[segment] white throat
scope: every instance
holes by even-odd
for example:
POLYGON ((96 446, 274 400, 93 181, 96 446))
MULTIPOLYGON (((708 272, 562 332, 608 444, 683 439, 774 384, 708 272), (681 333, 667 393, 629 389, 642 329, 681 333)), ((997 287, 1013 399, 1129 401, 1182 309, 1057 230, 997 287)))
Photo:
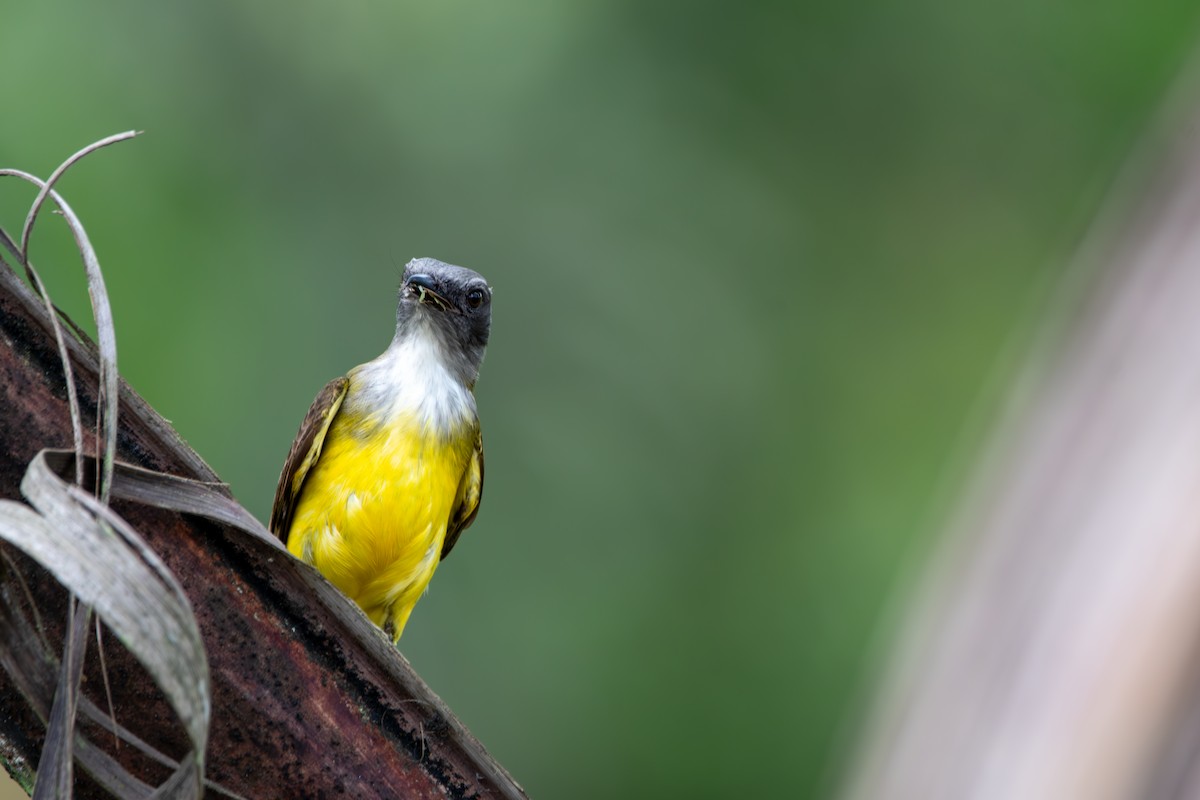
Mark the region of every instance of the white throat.
POLYGON ((447 432, 461 428, 463 424, 474 421, 477 413, 474 395, 446 366, 436 334, 428 325, 418 325, 402 338, 395 339, 386 351, 375 359, 354 369, 351 373, 351 393, 346 400, 354 409, 372 417, 379 416, 383 421, 398 415, 415 416, 424 427, 447 432))

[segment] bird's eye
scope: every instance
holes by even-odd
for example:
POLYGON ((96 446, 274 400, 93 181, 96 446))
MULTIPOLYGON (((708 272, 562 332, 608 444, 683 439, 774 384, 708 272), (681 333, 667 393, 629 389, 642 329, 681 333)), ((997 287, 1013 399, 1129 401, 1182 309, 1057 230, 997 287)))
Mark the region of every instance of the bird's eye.
POLYGON ((486 298, 486 294, 484 290, 480 288, 472 288, 466 295, 467 304, 473 309, 479 308, 484 302, 486 298))

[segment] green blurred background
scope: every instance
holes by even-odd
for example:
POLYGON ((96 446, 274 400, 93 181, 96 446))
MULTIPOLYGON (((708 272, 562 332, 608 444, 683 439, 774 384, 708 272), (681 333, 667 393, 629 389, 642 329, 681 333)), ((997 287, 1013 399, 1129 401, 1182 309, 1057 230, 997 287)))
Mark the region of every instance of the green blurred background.
MULTIPOLYGON (((894 612, 894 593, 931 545, 947 488, 1002 389, 1012 347, 1035 322, 1077 242, 1191 46, 1200 10, 1194 3, 1068 2, 584 2, 26 2, 9 1, 0 16, 1 163, 47 175, 69 152, 110 133, 137 127, 147 135, 86 160, 60 185, 97 245, 115 310, 122 373, 226 479, 249 509, 265 518, 280 465, 304 411, 324 381, 379 353, 390 339, 398 276, 409 257, 428 255, 481 270, 495 286, 494 336, 478 389, 488 455, 483 511, 416 610, 401 648, 419 671, 535 798, 823 796, 829 793, 894 612)), ((63 224, 44 217, 31 251, 61 305, 86 318, 86 294, 63 224)), ((12 181, 0 190, 0 224, 17 230, 32 192, 12 181)))

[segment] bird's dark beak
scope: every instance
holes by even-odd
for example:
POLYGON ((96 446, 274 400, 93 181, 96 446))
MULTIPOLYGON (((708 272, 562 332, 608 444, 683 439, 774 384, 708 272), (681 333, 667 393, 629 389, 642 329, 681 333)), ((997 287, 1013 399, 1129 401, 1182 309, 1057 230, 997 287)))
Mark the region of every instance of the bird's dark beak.
POLYGON ((410 276, 405 284, 406 292, 411 296, 416 298, 419 303, 427 303, 443 310, 449 309, 450 304, 444 297, 435 291, 435 282, 429 274, 418 273, 410 276))

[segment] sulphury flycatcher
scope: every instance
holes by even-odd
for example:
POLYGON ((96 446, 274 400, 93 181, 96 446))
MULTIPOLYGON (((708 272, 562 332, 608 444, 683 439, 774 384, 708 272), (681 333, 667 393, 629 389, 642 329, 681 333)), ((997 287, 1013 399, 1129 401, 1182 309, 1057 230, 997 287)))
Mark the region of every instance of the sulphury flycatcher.
POLYGON ((293 555, 313 565, 398 642, 411 612, 439 564, 476 516, 482 491, 484 468, 481 434, 473 390, 489 337, 492 291, 483 277, 471 270, 423 257, 407 264, 399 293, 395 334, 390 346, 377 358, 328 383, 318 395, 303 422, 282 469, 269 524, 293 555))

